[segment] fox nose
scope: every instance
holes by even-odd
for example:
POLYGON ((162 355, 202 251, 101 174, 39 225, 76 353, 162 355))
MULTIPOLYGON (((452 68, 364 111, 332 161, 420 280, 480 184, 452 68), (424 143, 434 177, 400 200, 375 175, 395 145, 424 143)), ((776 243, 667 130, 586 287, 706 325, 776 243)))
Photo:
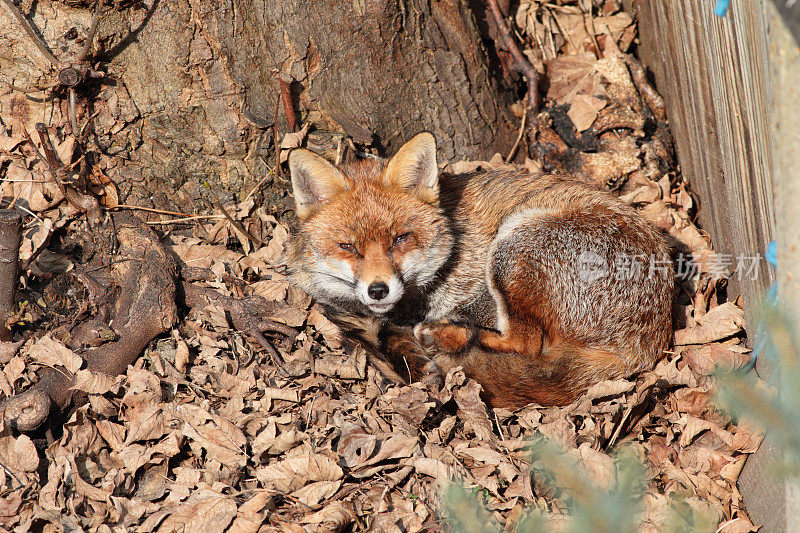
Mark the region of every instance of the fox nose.
POLYGON ((387 284, 381 281, 371 283, 368 287, 367 292, 370 297, 376 300, 382 300, 387 296, 389 292, 389 288, 387 284))

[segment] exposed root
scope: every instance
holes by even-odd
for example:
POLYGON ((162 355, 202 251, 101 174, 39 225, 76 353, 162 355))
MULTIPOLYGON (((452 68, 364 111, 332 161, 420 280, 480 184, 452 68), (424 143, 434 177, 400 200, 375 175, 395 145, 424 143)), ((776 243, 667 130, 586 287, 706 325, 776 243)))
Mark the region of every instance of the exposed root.
MULTIPOLYGON (((92 346, 82 354, 87 369, 114 375, 120 374, 137 358, 152 339, 170 329, 177 319, 174 281, 177 269, 174 261, 161 245, 157 235, 134 216, 127 214, 115 214, 112 219, 113 230, 105 232, 105 241, 116 239, 112 242, 102 242, 108 250, 116 250, 111 257, 110 265, 99 268, 111 270, 107 281, 98 279, 85 269, 83 274, 100 284, 106 282, 105 291, 91 290, 90 296, 104 322, 113 325, 114 339, 99 345, 95 328, 74 326, 69 344, 76 347, 92 346)), ((74 376, 64 370, 48 368, 41 372, 39 381, 32 389, 9 399, 1 407, 4 418, 23 431, 35 429, 47 419, 52 405, 63 411, 73 400, 74 376)), ((96 322, 95 317, 91 317, 84 322, 96 322)))

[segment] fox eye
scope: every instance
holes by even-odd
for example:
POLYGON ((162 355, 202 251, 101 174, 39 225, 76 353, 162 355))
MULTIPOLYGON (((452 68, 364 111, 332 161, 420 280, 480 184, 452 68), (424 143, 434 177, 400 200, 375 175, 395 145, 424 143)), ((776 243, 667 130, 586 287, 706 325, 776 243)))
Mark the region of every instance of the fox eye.
POLYGON ((398 245, 406 241, 411 234, 410 232, 406 232, 395 237, 392 245, 393 247, 398 245))
POLYGON ((350 252, 355 252, 355 248, 353 244, 347 243, 339 243, 339 247, 344 250, 350 252))

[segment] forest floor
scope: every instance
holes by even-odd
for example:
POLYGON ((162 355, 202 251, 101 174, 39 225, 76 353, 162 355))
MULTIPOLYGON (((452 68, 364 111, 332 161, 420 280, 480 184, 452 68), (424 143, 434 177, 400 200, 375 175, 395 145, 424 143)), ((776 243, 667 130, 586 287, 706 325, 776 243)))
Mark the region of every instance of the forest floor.
MULTIPOLYGON (((725 278, 752 274, 752 264, 715 254, 708 236, 696 226, 697 204, 679 171, 659 100, 627 53, 635 47, 636 25, 615 0, 606 0, 591 17, 577 3, 520 3, 515 30, 531 46, 523 52, 548 80, 543 113, 530 117, 522 101, 513 109, 522 124, 535 129, 538 156, 507 164, 503 153, 487 161, 448 162, 450 172, 507 167, 575 173, 614 192, 669 234, 676 250, 675 346, 655 368, 632 379, 600 383, 570 406, 529 407, 516 411, 486 408, 478 385, 456 368, 435 391, 431 384, 390 382, 369 365, 364 352, 345 353, 337 330, 314 302, 286 279, 280 261, 290 235, 291 215, 248 194, 224 205, 235 226, 216 205, 211 216, 137 211, 181 271, 170 294, 178 304, 164 330, 120 376, 111 379, 87 362, 107 331, 92 330, 100 341, 88 344, 78 326, 98 314, 109 294, 92 294, 94 272, 119 262, 115 243, 105 248, 101 228, 131 224, 131 218, 110 220, 105 213, 121 210, 117 185, 137 156, 84 148, 85 138, 71 128, 67 101, 50 111, 49 130, 64 170, 85 166, 88 189, 101 204, 83 211, 66 199, 55 168, 36 154, 47 148, 27 135, 42 118, 38 105, 18 90, 0 89, 0 173, 3 207, 17 207, 25 221, 21 251, 24 307, 15 330, 25 342, 0 365, 0 400, 30 388, 41 369, 63 368, 76 374, 75 394, 88 400, 30 435, 0 421, 0 528, 16 531, 314 531, 533 530, 535 520, 546 519, 558 530, 581 530, 577 520, 590 520, 595 531, 717 530, 730 533, 753 531, 735 483, 747 456, 757 449, 763 434, 717 407, 718 374, 749 366, 742 308, 725 297, 725 278), (272 320, 266 339, 254 332, 252 321, 272 320), (240 298, 253 298, 256 311, 235 308, 240 298)), ((106 132, 138 121, 124 96, 109 91, 77 119, 103 121, 106 132)), ((305 142, 308 129, 284 137, 285 149, 305 142)), ((282 182, 272 171, 260 186, 282 182)))

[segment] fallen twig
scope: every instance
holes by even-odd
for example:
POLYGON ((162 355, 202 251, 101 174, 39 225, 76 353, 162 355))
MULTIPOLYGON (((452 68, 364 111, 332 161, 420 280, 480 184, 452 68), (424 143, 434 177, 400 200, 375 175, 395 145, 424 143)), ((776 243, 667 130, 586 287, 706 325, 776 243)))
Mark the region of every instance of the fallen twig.
POLYGON ((229 214, 217 196, 208 182, 204 182, 204 185, 211 195, 216 206, 222 213, 232 226, 239 232, 252 242, 255 246, 259 247, 263 245, 263 242, 258 238, 254 236, 229 214))
POLYGON ((539 75, 535 68, 530 62, 522 53, 517 45, 514 41, 501 13, 496 0, 487 0, 490 7, 506 48, 513 55, 515 62, 513 68, 525 76, 528 88, 528 100, 527 105, 536 113, 539 109, 539 102, 538 87, 539 75))
POLYGON ((526 106, 523 111, 523 115, 517 137, 513 146, 509 153, 504 160, 508 164, 515 156, 524 134, 527 122, 528 112, 528 107, 526 106))
POLYGON ((4 363, 11 359, 20 345, 13 342, 13 332, 9 324, 14 312, 18 278, 19 253, 21 238, 21 217, 17 211, 8 209, 0 209, 0 363, 4 363))
POLYGON ((15 3, 11 0, 3 0, 4 2, 23 28, 31 40, 47 60, 56 68, 60 63, 58 59, 52 54, 45 44, 36 33, 30 23, 15 3))

